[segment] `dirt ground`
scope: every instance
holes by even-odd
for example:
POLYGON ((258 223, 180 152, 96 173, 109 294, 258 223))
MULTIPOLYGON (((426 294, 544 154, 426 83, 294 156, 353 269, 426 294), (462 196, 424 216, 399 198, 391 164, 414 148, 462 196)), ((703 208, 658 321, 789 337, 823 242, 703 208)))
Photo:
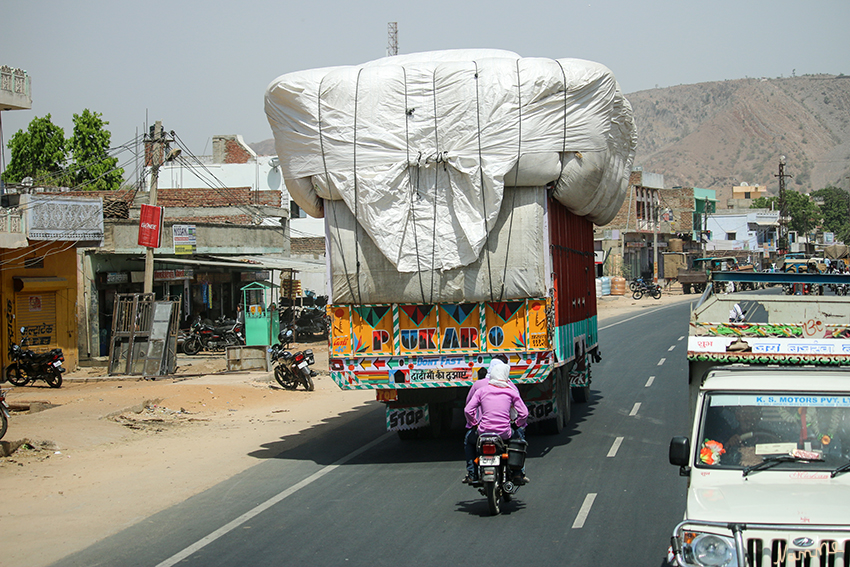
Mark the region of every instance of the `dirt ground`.
MULTIPOLYGON (((308 428, 360 406, 377 403, 373 391, 340 391, 327 373, 327 345, 317 342, 292 348, 312 348, 316 358, 316 389, 312 392, 283 390, 268 371, 225 372, 224 356, 180 357, 176 377, 156 380, 110 379, 103 368, 83 368, 67 374, 62 388, 52 390, 44 384, 13 388, 6 396, 14 411, 1 447, 11 455, 0 457, 0 494, 4 495, 0 516, 4 539, 2 565, 36 567, 47 565, 188 498, 258 463, 253 453, 272 441, 299 439, 291 436, 308 428)), ((614 315, 696 298, 682 295, 678 285, 659 300, 609 296, 598 300, 600 322, 614 315)))

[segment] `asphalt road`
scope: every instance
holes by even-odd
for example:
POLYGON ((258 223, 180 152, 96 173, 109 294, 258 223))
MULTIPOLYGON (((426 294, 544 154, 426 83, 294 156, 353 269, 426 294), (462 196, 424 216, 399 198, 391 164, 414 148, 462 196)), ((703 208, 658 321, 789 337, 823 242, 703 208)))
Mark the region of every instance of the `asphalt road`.
POLYGON ((383 406, 376 404, 359 411, 360 415, 343 429, 330 420, 310 433, 310 441, 273 440, 254 455, 262 462, 223 483, 55 564, 65 566, 280 566, 433 566, 481 564, 491 566, 524 564, 661 566, 672 529, 684 513, 685 479, 666 461, 670 437, 687 433, 687 327, 688 301, 609 319, 599 327, 603 361, 594 366, 591 401, 574 407, 570 426, 557 436, 531 436, 526 470, 531 480, 496 518, 489 516, 486 501, 475 489, 459 483, 464 471, 461 437, 427 441, 403 441, 383 430, 383 406))

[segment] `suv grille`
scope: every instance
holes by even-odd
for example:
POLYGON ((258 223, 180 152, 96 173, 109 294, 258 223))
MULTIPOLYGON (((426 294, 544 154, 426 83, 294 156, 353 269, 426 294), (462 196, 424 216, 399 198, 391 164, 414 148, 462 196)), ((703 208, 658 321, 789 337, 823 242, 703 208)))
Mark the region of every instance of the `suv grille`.
POLYGON ((790 547, 788 540, 780 539, 767 540, 752 538, 747 540, 747 556, 748 564, 754 567, 850 567, 850 540, 834 540, 824 539, 808 548, 790 547))

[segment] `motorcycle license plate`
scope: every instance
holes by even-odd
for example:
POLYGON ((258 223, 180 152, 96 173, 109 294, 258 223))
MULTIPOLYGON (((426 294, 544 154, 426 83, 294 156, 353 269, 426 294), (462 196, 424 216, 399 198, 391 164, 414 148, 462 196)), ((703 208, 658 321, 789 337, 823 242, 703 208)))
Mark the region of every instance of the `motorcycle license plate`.
POLYGON ((479 466, 498 466, 500 461, 500 456, 480 456, 479 459, 479 466))
POLYGON ((299 369, 302 369, 307 367, 308 365, 306 361, 303 361, 297 365, 299 369))
POLYGON ((57 360, 52 363, 53 366, 57 367, 57 368, 61 366, 61 361, 57 360))

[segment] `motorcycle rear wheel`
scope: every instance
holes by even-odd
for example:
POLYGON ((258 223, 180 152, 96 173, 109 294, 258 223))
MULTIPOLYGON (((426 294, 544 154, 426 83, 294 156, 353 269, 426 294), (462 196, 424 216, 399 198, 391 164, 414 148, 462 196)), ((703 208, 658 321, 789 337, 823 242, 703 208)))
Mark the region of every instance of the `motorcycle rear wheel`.
POLYGON ((0 439, 2 439, 7 431, 8 427, 8 420, 5 414, 0 410, 0 439))
POLYGON ((661 298, 662 293, 660 288, 656 287, 652 292, 652 297, 657 300, 661 298))
POLYGON ((311 376, 310 377, 309 374, 304 376, 304 384, 306 391, 314 391, 314 383, 311 376))
POLYGON ((643 294, 644 293, 642 289, 638 289, 633 292, 632 296, 634 300, 639 300, 642 298, 643 294))
POLYGON ((199 353, 202 347, 200 340, 196 337, 192 337, 183 342, 183 352, 188 355, 195 355, 199 353))
POLYGON ((29 381, 29 379, 17 364, 11 364, 6 367, 5 376, 8 381, 14 385, 19 386, 25 386, 29 381))
POLYGON ((496 482, 490 481, 484 483, 484 488, 488 503, 489 510, 491 515, 500 515, 501 491, 496 482))
POLYGON ((61 387, 63 381, 61 372, 60 372, 54 368, 52 368, 45 377, 45 380, 51 388, 57 388, 61 387))

